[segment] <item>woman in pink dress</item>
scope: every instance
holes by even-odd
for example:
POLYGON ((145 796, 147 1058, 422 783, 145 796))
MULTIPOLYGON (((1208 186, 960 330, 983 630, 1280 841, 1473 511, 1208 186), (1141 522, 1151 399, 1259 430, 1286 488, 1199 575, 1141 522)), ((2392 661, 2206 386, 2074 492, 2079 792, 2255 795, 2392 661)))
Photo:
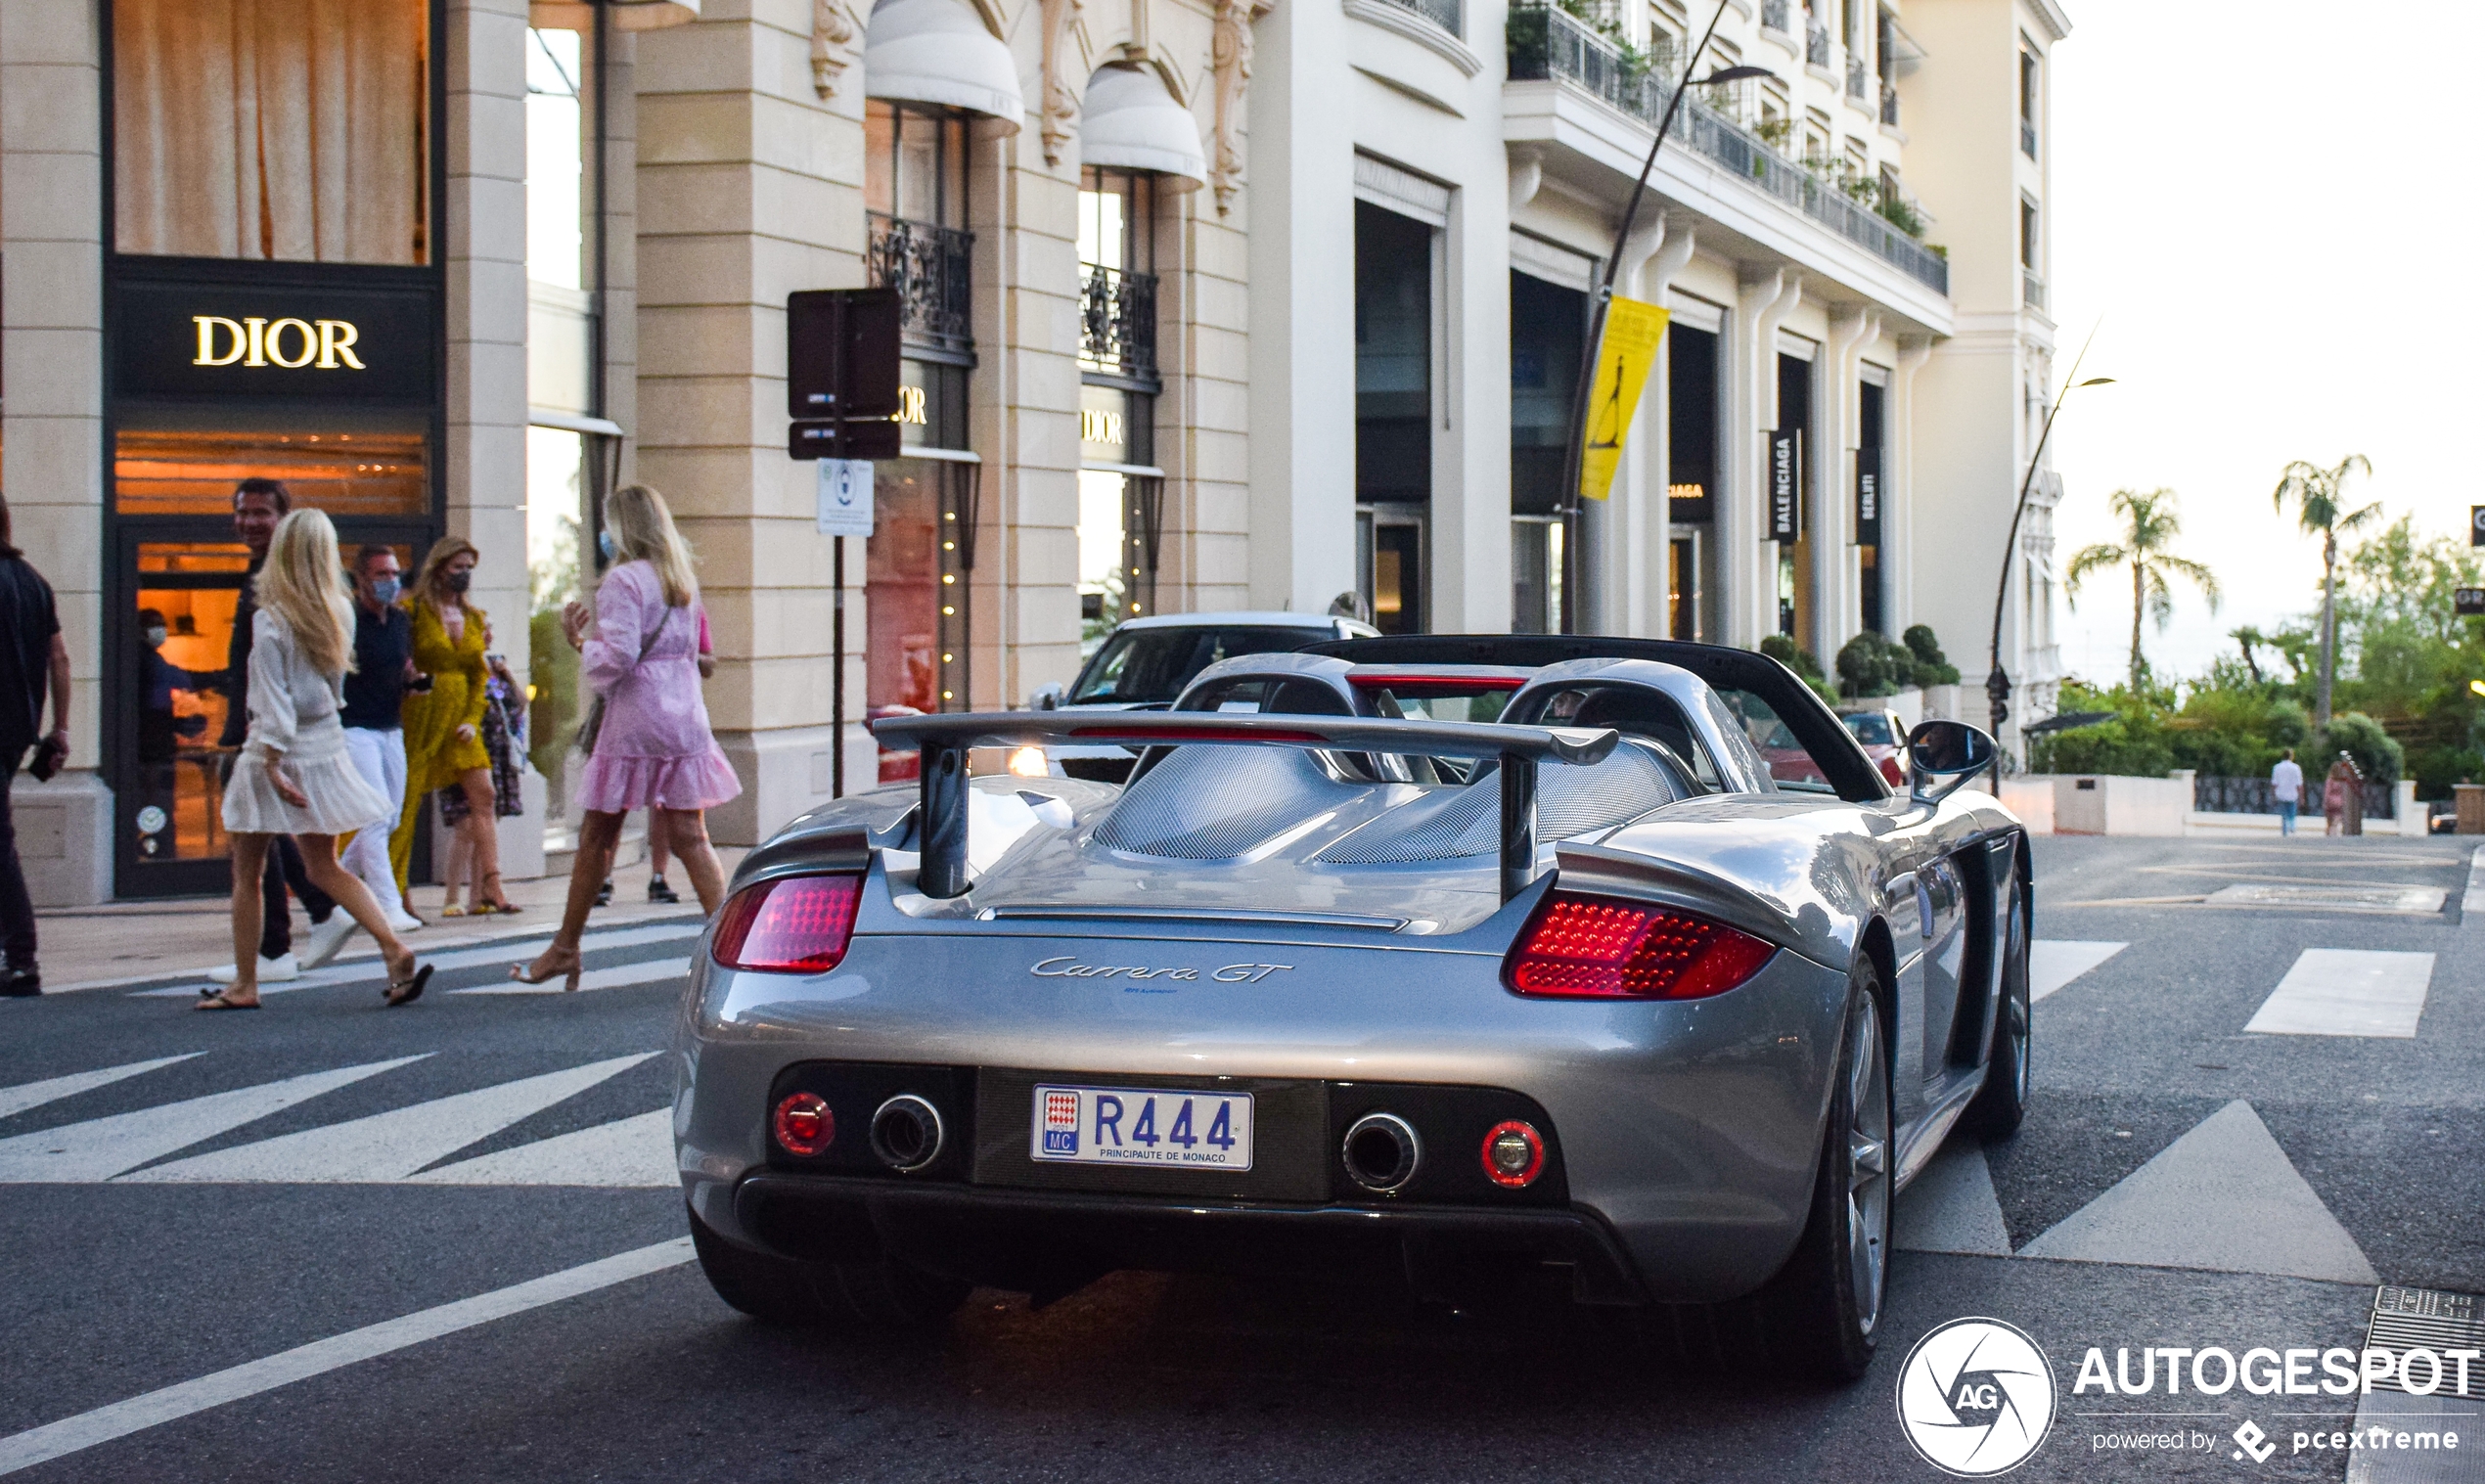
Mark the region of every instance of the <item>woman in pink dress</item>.
POLYGON ((602 716, 574 795, 584 817, 563 922, 551 945, 532 964, 512 966, 512 977, 532 984, 564 975, 566 989, 577 989, 580 973, 579 941, 600 885, 609 876, 626 812, 643 807, 659 821, 704 910, 712 915, 721 902, 725 879, 704 829, 703 811, 740 795, 740 782, 713 738, 700 691, 697 646, 701 614, 691 557, 659 493, 636 483, 617 489, 606 499, 603 543, 612 565, 599 586, 593 611, 573 601, 563 611, 564 633, 581 655, 582 676, 602 701, 602 716))

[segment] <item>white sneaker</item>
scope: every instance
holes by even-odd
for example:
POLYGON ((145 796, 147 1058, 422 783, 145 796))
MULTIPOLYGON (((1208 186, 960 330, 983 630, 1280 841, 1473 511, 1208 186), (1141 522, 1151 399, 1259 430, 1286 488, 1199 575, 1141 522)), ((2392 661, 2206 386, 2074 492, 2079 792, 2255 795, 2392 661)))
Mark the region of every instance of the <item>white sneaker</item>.
MULTIPOLYGON (((290 952, 275 959, 262 958, 258 961, 256 978, 259 983, 278 983, 294 981, 300 976, 301 969, 295 955, 290 952)), ((207 976, 212 982, 227 984, 236 982, 238 975, 234 965, 223 965, 208 970, 207 976)))
POLYGON ((340 906, 323 922, 312 924, 307 935, 307 949, 300 955, 299 966, 305 968, 316 968, 331 963, 358 925, 340 906))
POLYGON ((418 930, 427 925, 425 922, 404 911, 400 908, 389 914, 388 924, 392 931, 402 933, 418 930))

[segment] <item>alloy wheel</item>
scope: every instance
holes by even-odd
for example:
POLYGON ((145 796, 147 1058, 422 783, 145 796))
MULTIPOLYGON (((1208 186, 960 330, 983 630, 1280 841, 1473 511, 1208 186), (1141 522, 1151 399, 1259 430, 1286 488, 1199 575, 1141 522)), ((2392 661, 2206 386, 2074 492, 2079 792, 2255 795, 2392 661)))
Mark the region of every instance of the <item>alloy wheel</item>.
POLYGON ((1869 1002, 1859 1004, 1849 1074, 1849 1186, 1846 1202, 1851 1274, 1858 1324, 1863 1333, 1870 1336, 1877 1323, 1885 1286, 1890 1197, 1890 1108, 1877 1015, 1869 1002))

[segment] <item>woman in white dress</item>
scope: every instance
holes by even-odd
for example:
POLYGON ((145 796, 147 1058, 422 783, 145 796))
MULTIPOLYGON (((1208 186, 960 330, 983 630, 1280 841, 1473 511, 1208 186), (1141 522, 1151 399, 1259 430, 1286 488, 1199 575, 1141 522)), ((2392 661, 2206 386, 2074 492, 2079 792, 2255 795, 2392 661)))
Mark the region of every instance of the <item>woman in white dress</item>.
POLYGON ((289 833, 299 842, 310 878, 380 944, 389 975, 385 1004, 399 1006, 419 997, 432 972, 394 935, 372 894, 337 859, 336 839, 392 812, 350 760, 339 718, 341 677, 353 662, 354 619, 342 586, 338 541, 331 520, 317 510, 299 509, 280 522, 253 587, 257 606, 248 678, 248 729, 222 801, 222 823, 231 842, 237 979, 220 992, 203 990, 199 1010, 247 1011, 260 1006, 255 971, 261 918, 260 878, 273 836, 289 833))

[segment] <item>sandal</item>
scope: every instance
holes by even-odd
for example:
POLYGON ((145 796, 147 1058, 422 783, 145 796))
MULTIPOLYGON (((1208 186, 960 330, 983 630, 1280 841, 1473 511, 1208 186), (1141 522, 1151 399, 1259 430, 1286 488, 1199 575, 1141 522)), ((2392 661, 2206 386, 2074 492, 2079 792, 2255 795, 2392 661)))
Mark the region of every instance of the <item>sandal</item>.
POLYGON ((202 991, 201 997, 193 1009, 204 1012, 254 1011, 263 1008, 258 1001, 239 1002, 228 999, 224 991, 202 991))
POLYGON ((434 966, 421 963, 410 977, 402 980, 392 979, 384 994, 384 1004, 390 1009, 412 1003, 422 995, 434 971, 434 966))
POLYGON ((502 877, 500 873, 496 871, 485 874, 484 886, 490 900, 477 904, 476 911, 495 913, 501 915, 519 915, 521 908, 508 902, 500 884, 502 877))
POLYGON ((460 918, 468 915, 468 908, 452 903, 443 906, 440 915, 444 918, 460 918))
POLYGON ((578 991, 583 970, 581 953, 575 948, 565 949, 553 943, 532 963, 512 965, 510 970, 511 981, 527 984, 544 984, 558 975, 566 977, 563 992, 578 991))

